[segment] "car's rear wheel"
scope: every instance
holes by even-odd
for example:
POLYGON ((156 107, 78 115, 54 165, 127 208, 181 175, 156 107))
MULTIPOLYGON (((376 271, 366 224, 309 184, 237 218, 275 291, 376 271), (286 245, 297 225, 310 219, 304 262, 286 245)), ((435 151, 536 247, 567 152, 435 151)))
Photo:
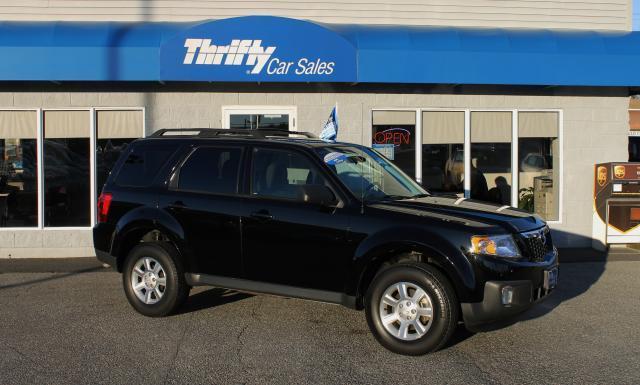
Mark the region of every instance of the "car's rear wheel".
POLYGON ((170 244, 160 243, 143 243, 133 248, 128 255, 123 267, 123 283, 126 296, 132 306, 143 315, 155 317, 168 315, 175 312, 186 300, 190 289, 185 280, 184 273, 177 251, 170 244))
POLYGON ((366 298, 365 309, 369 326, 377 340, 386 348, 397 353, 411 355, 419 355, 435 351, 443 347, 450 338, 457 325, 458 317, 458 304, 453 289, 445 276, 433 267, 420 263, 403 263, 386 268, 378 273, 369 287, 366 298))

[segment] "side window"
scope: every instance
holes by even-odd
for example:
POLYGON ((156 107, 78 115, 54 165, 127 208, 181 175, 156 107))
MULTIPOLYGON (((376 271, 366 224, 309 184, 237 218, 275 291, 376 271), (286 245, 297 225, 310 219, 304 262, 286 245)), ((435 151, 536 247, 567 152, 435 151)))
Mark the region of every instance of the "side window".
POLYGON ((251 194, 255 195, 288 199, 296 200, 300 199, 301 185, 328 185, 325 179, 317 168, 312 164, 311 160, 301 154, 281 150, 261 149, 255 149, 252 164, 251 189, 251 194))
POLYGON ((237 148, 224 148, 202 147, 194 151, 180 169, 178 177, 177 189, 209 193, 226 194, 233 194, 237 192, 238 181, 241 153, 241 149, 237 148))
POLYGON ((121 168, 115 181, 116 185, 134 187, 144 187, 150 185, 158 172, 171 156, 175 150, 174 146, 139 145, 130 153, 121 168))

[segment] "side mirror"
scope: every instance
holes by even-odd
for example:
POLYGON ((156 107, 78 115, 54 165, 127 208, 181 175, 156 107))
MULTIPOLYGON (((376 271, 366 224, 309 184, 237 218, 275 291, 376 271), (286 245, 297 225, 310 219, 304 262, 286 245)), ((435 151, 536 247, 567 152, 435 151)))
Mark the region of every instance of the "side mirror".
POLYGON ((321 185, 316 185, 306 184, 299 186, 299 199, 306 203, 323 206, 330 206, 335 204, 336 198, 334 194, 327 186, 321 185))

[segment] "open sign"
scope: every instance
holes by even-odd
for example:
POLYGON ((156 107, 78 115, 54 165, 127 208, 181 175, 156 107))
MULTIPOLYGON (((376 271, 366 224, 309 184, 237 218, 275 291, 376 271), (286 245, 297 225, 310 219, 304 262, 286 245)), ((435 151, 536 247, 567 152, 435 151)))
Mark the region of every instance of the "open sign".
POLYGON ((376 144, 393 144, 397 147, 401 145, 411 145, 411 132, 406 129, 400 128, 390 128, 385 130, 375 133, 372 141, 376 144))

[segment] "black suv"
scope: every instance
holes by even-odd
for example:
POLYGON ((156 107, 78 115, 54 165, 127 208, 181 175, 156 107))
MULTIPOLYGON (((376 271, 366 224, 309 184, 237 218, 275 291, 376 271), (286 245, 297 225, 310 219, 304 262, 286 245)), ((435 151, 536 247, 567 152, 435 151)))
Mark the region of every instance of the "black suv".
POLYGON ((537 217, 521 210, 456 197, 432 196, 379 153, 361 145, 323 142, 304 132, 194 129, 190 130, 160 130, 148 138, 134 141, 118 160, 103 189, 98 202, 98 223, 94 229, 94 243, 98 258, 122 271, 125 294, 136 311, 148 316, 164 316, 176 311, 185 301, 192 286, 205 285, 342 304, 355 309, 364 309, 371 330, 382 346, 399 353, 416 355, 440 349, 447 341, 461 318, 469 328, 517 313, 550 293, 558 279, 558 258, 547 225, 537 217))

